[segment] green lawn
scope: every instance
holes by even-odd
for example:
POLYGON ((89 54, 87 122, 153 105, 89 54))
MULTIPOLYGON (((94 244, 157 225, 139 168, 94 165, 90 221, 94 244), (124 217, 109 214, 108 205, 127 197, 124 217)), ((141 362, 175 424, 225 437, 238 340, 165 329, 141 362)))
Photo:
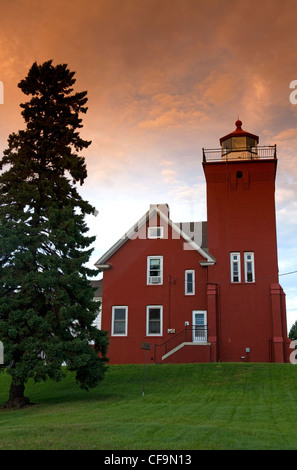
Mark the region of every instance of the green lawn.
MULTIPOLYGON (((297 366, 289 364, 215 364, 158 365, 146 365, 145 393, 142 397, 143 377, 143 365, 110 366, 105 379, 97 388, 85 393, 77 387, 71 374, 58 384, 51 382, 27 385, 26 394, 35 405, 16 411, 0 410, 0 449, 66 449, 142 450, 249 449, 297 449, 296 425, 297 419, 297 366)), ((0 374, 0 404, 8 398, 9 379, 4 374, 0 374)))

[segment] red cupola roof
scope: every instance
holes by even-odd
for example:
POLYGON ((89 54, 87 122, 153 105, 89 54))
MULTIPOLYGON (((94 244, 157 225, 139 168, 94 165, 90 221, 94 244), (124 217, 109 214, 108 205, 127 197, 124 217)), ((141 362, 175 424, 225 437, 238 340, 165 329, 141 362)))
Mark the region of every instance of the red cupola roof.
POLYGON ((223 142, 228 139, 235 137, 245 137, 243 136, 249 137, 255 140, 256 140, 257 144, 259 141, 259 137, 255 135, 245 131, 242 128, 242 121, 241 121, 238 119, 235 123, 236 127, 235 131, 225 136, 220 139, 220 144, 222 145, 223 142))

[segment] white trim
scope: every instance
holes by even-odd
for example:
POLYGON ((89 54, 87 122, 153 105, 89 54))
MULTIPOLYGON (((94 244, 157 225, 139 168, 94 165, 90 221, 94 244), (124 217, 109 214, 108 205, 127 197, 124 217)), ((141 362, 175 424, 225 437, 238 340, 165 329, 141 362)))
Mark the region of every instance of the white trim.
POLYGON ((217 262, 213 259, 212 261, 200 261, 199 264, 204 267, 208 266, 212 266, 217 262))
POLYGON ((204 339, 198 340, 197 339, 197 338, 195 334, 195 330, 194 326, 196 326, 195 319, 195 315, 198 314, 203 314, 204 317, 203 326, 207 327, 207 311, 205 310, 193 310, 192 312, 192 316, 193 334, 193 342, 203 343, 207 342, 207 329, 204 330, 204 337, 200 337, 204 339))
POLYGON ((111 332, 111 336, 118 336, 122 337, 123 336, 127 336, 128 328, 128 306, 112 306, 112 313, 111 332), (114 333, 114 318, 115 310, 117 309, 124 309, 125 311, 125 332, 123 333, 114 333))
POLYGON ((245 282, 248 283, 254 283, 255 281, 255 269, 254 256, 254 252, 244 252, 244 264, 245 282), (247 268, 248 262, 251 262, 252 266, 252 281, 248 280, 248 272, 247 268), (248 259, 248 255, 250 258, 252 259, 248 259))
POLYGON ((107 270, 111 268, 111 265, 109 264, 96 264, 96 266, 100 271, 105 270, 107 270))
POLYGON ((162 285, 163 283, 163 256, 159 255, 149 255, 151 256, 147 256, 147 285, 162 285), (160 261, 160 275, 156 276, 151 276, 150 262, 153 259, 159 259, 160 261))
POLYGON ((161 305, 148 305, 146 308, 146 336, 162 336, 163 334, 163 306, 161 305), (160 309, 160 332, 158 333, 149 333, 149 313, 150 309, 160 309))
POLYGON ((185 270, 185 295, 195 295, 195 270, 193 269, 189 270, 185 270), (188 290, 188 283, 191 282, 187 280, 187 276, 188 274, 192 274, 192 290, 190 293, 188 290))
POLYGON ((236 283, 236 284, 241 282, 241 269, 240 256, 240 252, 231 252, 230 255, 230 265, 231 279, 231 283, 236 283), (234 270, 234 264, 237 263, 238 279, 239 280, 234 280, 235 275, 234 270), (235 258, 236 256, 236 260, 235 258))

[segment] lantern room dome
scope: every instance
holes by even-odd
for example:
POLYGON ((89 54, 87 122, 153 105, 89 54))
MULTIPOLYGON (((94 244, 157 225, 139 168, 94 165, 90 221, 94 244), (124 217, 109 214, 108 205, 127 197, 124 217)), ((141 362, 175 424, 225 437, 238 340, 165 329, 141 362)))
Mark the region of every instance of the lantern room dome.
POLYGON ((246 131, 242 129, 242 121, 238 119, 235 123, 236 128, 233 132, 226 135, 220 139, 221 146, 230 148, 237 147, 256 147, 259 141, 259 137, 246 131))

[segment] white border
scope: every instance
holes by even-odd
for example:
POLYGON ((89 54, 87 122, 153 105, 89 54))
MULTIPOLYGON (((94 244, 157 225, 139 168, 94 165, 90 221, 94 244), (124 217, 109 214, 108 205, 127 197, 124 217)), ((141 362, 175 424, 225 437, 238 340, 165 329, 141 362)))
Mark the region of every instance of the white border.
POLYGON ((154 286, 163 285, 163 256, 161 255, 149 255, 151 256, 147 256, 147 285, 154 286), (160 272, 161 282, 159 283, 153 283, 149 282, 150 280, 150 260, 153 259, 160 259, 160 272))
POLYGON ((185 295, 195 295, 195 270, 193 269, 188 269, 190 270, 185 270, 185 295), (188 273, 192 273, 193 277, 193 291, 191 292, 187 292, 187 286, 188 282, 187 279, 187 275, 188 273))
POLYGON ((161 305, 148 305, 146 308, 146 336, 163 336, 163 306, 161 305), (159 308, 160 310, 160 333, 156 334, 149 333, 149 309, 151 309, 152 308, 159 308))
POLYGON ((117 306, 112 306, 112 312, 111 331, 111 336, 118 336, 120 337, 127 336, 128 328, 128 306, 121 306, 115 305, 117 306), (125 333, 114 333, 114 317, 115 309, 121 309, 125 309, 125 333))

